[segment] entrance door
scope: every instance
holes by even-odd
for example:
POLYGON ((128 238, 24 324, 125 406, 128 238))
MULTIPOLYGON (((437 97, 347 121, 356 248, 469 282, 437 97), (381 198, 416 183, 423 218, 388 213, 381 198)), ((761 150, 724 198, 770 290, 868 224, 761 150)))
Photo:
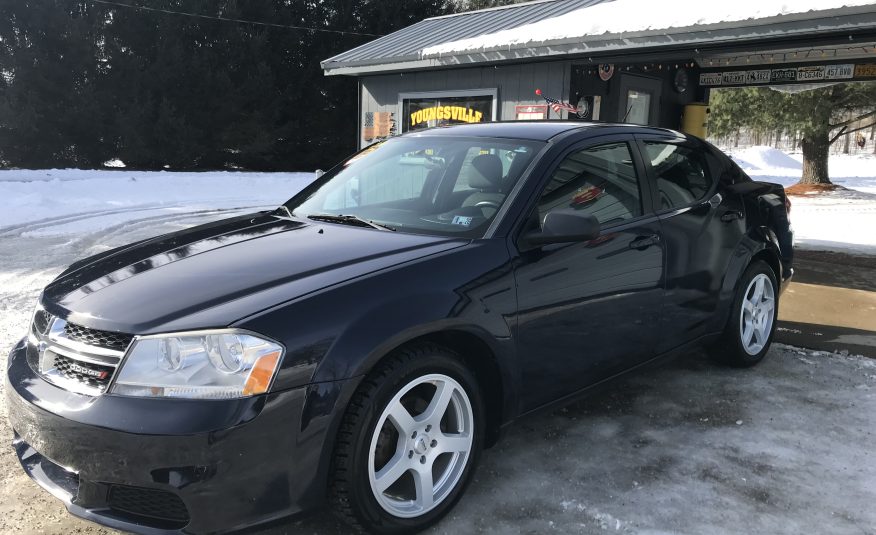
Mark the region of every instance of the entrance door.
POLYGON ((576 391, 645 361, 653 355, 663 291, 663 249, 659 222, 650 209, 650 192, 644 180, 644 169, 629 138, 614 136, 591 141, 569 151, 551 173, 531 213, 530 230, 537 228, 549 212, 575 210, 595 216, 601 225, 601 237, 588 242, 557 244, 521 251, 515 270, 519 305, 518 324, 518 350, 521 357, 522 409, 528 410, 576 391))
POLYGON ((621 105, 618 111, 619 115, 618 120, 626 123, 655 126, 659 125, 659 116, 662 82, 661 80, 623 73, 621 77, 620 90, 620 100, 621 105))

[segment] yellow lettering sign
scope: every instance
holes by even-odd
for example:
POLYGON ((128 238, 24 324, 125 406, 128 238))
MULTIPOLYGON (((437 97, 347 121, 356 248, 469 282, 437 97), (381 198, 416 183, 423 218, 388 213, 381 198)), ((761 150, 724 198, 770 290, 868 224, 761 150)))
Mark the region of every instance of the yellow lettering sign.
POLYGON ((484 116, 483 112, 458 106, 437 106, 429 108, 425 108, 417 111, 410 114, 410 124, 412 127, 421 123, 432 121, 443 121, 450 120, 471 123, 477 123, 482 122, 484 116))

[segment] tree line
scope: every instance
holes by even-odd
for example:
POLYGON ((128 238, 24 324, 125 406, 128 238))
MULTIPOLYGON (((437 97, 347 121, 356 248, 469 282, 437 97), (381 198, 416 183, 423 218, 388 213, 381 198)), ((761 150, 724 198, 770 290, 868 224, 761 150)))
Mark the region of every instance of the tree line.
POLYGON ((114 2, 91 0, 0 0, 0 166, 30 168, 61 167, 96 168, 116 157, 134 169, 214 169, 303 170, 326 167, 355 150, 357 101, 355 78, 323 75, 319 61, 431 16, 501 3, 469 0, 121 0, 114 2), (214 19, 263 22, 268 25, 214 19))
POLYGON ((850 140, 850 136, 867 132, 876 127, 876 83, 850 83, 824 84, 812 88, 789 86, 780 91, 766 87, 754 87, 713 90, 710 96, 710 108, 709 131, 711 136, 721 138, 737 136, 742 129, 760 133, 773 132, 776 137, 793 136, 803 155, 803 171, 801 184, 830 184, 828 163, 830 147, 841 139, 850 140))

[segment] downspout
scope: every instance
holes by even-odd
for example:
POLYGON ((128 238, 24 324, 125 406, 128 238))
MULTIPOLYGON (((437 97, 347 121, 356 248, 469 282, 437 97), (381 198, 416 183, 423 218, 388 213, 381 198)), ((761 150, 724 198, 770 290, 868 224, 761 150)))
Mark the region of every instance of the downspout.
POLYGON ((356 141, 356 149, 357 151, 361 149, 362 125, 362 118, 361 114, 362 108, 362 78, 357 76, 357 118, 356 141))

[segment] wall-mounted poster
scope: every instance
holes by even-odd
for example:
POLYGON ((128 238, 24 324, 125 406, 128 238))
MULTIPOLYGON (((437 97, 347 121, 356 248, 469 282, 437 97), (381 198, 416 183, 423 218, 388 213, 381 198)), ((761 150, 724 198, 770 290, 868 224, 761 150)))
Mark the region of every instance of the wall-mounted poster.
POLYGON ((515 118, 519 121, 534 120, 543 120, 547 119, 548 113, 548 109, 547 105, 517 105, 515 108, 516 114, 515 118))
POLYGON ((414 131, 443 125, 486 122, 494 120, 495 98, 494 92, 486 91, 482 94, 474 94, 470 91, 454 92, 449 91, 439 93, 427 94, 400 94, 402 132, 414 131))
POLYGON ((388 112, 366 112, 363 130, 363 139, 369 142, 375 140, 386 139, 394 134, 395 121, 392 113, 388 112))

